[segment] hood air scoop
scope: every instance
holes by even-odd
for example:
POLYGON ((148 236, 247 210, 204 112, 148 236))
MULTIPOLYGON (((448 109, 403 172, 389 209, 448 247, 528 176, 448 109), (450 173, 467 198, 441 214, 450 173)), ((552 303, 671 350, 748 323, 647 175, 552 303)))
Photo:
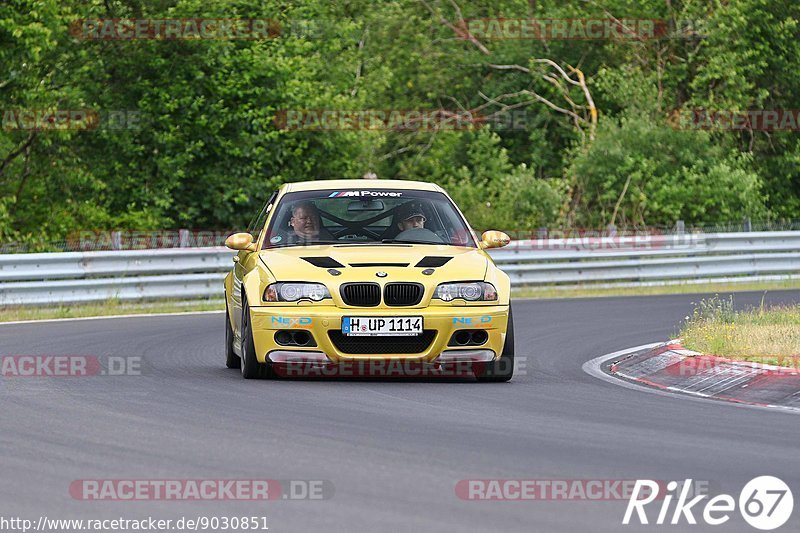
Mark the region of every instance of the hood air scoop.
POLYGON ((302 257, 302 259, 317 267, 329 269, 330 268, 342 268, 345 266, 330 257, 323 256, 321 257, 302 257))
POLYGON ((426 256, 417 263, 414 267, 425 268, 436 268, 440 267, 444 265, 452 259, 452 257, 440 256, 426 256))

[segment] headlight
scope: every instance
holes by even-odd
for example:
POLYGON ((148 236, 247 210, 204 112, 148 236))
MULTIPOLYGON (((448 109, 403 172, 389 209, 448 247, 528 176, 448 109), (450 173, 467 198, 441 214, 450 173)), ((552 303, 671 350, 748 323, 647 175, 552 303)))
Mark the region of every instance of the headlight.
POLYGON ((451 301, 455 299, 463 299, 469 301, 493 301, 497 300, 497 293, 495 288, 491 283, 485 282, 462 282, 458 283, 447 283, 441 284, 437 287, 433 297, 445 301, 451 301))
POLYGON ((330 294, 325 285, 317 283, 285 283, 273 283, 265 289, 263 296, 263 300, 269 302, 295 302, 304 299, 308 299, 314 301, 320 301, 326 298, 331 298, 330 294))

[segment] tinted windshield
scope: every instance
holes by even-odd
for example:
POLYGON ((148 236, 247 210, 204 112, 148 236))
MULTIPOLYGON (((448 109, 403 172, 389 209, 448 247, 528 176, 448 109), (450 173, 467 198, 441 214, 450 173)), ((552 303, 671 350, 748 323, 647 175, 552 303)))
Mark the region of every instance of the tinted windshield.
POLYGON ((362 189, 305 191, 286 194, 282 197, 271 220, 263 247, 273 247, 330 243, 405 243, 438 244, 475 247, 475 241, 464 221, 447 196, 439 192, 366 188, 362 189))

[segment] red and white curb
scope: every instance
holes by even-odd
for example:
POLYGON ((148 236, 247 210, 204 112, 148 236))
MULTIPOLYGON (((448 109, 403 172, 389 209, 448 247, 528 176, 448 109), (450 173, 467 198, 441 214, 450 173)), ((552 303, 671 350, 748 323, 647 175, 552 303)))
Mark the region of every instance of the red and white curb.
POLYGON ((691 399, 726 401, 737 405, 796 413, 800 413, 800 371, 796 368, 788 368, 765 364, 736 361, 719 357, 705 355, 685 349, 678 340, 639 346, 599 357, 584 364, 582 369, 589 374, 609 382, 639 390, 691 399))

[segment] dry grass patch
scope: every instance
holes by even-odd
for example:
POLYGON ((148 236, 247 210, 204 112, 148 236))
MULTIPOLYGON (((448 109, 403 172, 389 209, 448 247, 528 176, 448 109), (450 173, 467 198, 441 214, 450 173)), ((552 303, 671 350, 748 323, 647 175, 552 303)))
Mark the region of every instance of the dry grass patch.
POLYGON ((800 306, 781 306, 768 308, 763 304, 758 308, 741 311, 734 310, 733 299, 725 300, 716 297, 700 302, 681 330, 680 335, 686 348, 699 352, 733 359, 771 364, 796 368, 800 368, 800 306))

